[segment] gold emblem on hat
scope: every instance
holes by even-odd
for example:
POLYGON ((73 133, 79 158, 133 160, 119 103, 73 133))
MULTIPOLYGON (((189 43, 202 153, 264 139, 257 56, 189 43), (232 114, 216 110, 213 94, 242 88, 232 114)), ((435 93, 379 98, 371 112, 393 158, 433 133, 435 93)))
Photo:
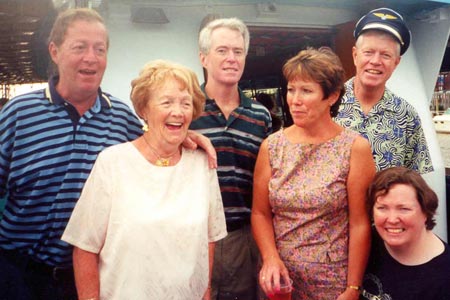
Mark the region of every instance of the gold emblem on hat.
POLYGON ((382 19, 383 20, 392 20, 397 19, 397 17, 389 14, 377 13, 372 13, 376 16, 382 19))

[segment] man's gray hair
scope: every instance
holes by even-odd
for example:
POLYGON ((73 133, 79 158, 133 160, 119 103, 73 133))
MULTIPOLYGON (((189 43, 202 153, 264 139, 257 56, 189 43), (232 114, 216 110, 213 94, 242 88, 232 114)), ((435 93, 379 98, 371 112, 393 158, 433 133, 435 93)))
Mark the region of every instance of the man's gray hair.
POLYGON ((241 19, 235 18, 222 18, 220 19, 216 19, 206 24, 201 30, 199 34, 199 46, 200 52, 206 55, 210 52, 211 44, 211 35, 214 30, 218 28, 226 28, 240 32, 242 34, 244 41, 244 51, 247 55, 249 47, 250 35, 247 27, 241 19))

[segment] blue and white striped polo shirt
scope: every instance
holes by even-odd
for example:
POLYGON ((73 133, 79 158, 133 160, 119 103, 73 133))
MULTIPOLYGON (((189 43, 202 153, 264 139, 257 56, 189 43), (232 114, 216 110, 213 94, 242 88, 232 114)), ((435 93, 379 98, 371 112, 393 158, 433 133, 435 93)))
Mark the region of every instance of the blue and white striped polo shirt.
POLYGON ((55 87, 56 80, 50 80, 48 88, 28 93, 10 100, 0 113, 0 197, 7 195, 6 207, 0 225, 0 247, 7 250, 17 250, 51 266, 71 266, 72 247, 60 239, 73 209, 98 154, 105 147, 135 139, 142 134, 141 124, 134 114, 126 104, 106 93, 99 92, 96 102, 83 116, 79 117, 74 108, 57 93, 55 87))
MULTIPOLYGON (((225 214, 227 222, 231 222, 250 218, 252 198, 253 174, 257 156, 261 142, 272 132, 272 124, 269 111, 261 104, 248 98, 239 89, 241 102, 239 106, 232 112, 227 120, 214 100, 207 97, 205 106, 205 110, 200 117, 192 122, 190 128, 209 137, 217 152, 218 166, 217 170, 225 214)), ((204 92, 204 84, 202 88, 204 92)))

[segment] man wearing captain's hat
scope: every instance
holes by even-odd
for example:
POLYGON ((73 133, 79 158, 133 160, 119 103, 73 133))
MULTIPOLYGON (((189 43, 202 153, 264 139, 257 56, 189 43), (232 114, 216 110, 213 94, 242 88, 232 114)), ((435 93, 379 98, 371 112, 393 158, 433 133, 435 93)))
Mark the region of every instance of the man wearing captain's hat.
MULTIPOLYGON (((343 126, 353 129, 368 139, 372 147, 373 156, 378 170, 386 169, 395 166, 403 166, 415 170, 422 174, 433 171, 431 159, 419 116, 413 106, 389 90, 386 86, 386 82, 391 76, 410 44, 411 34, 402 16, 394 10, 387 8, 380 8, 371 11, 361 18, 355 26, 354 35, 356 41, 352 51, 353 60, 356 68, 356 75, 346 82, 346 92, 343 97, 339 112, 335 120, 343 126)), ((408 84, 408 79, 404 78, 404 84, 408 84)))

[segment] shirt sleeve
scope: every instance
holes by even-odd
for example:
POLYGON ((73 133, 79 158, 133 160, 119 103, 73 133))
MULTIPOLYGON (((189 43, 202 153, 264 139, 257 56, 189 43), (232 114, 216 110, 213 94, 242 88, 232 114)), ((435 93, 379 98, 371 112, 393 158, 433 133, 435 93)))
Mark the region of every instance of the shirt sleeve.
POLYGON ((410 106, 410 111, 411 119, 408 126, 408 149, 406 149, 407 153, 405 157, 405 167, 416 171, 421 174, 425 174, 433 171, 434 170, 427 142, 422 128, 421 121, 419 116, 412 106, 410 106))
POLYGON ((88 178, 63 235, 62 240, 79 248, 94 253, 99 253, 103 246, 105 241, 108 224, 111 208, 112 191, 113 185, 111 182, 111 176, 107 175, 112 173, 109 167, 110 165, 103 155, 104 152, 100 153, 88 178))
POLYGON ((0 112, 0 198, 6 199, 7 187, 8 182, 9 178, 10 162, 15 139, 16 125, 16 115, 12 106, 7 103, 0 112))
POLYGON ((218 179, 217 173, 215 169, 209 169, 210 177, 210 200, 208 222, 208 238, 209 242, 214 242, 223 238, 227 235, 224 210, 222 200, 218 179))

